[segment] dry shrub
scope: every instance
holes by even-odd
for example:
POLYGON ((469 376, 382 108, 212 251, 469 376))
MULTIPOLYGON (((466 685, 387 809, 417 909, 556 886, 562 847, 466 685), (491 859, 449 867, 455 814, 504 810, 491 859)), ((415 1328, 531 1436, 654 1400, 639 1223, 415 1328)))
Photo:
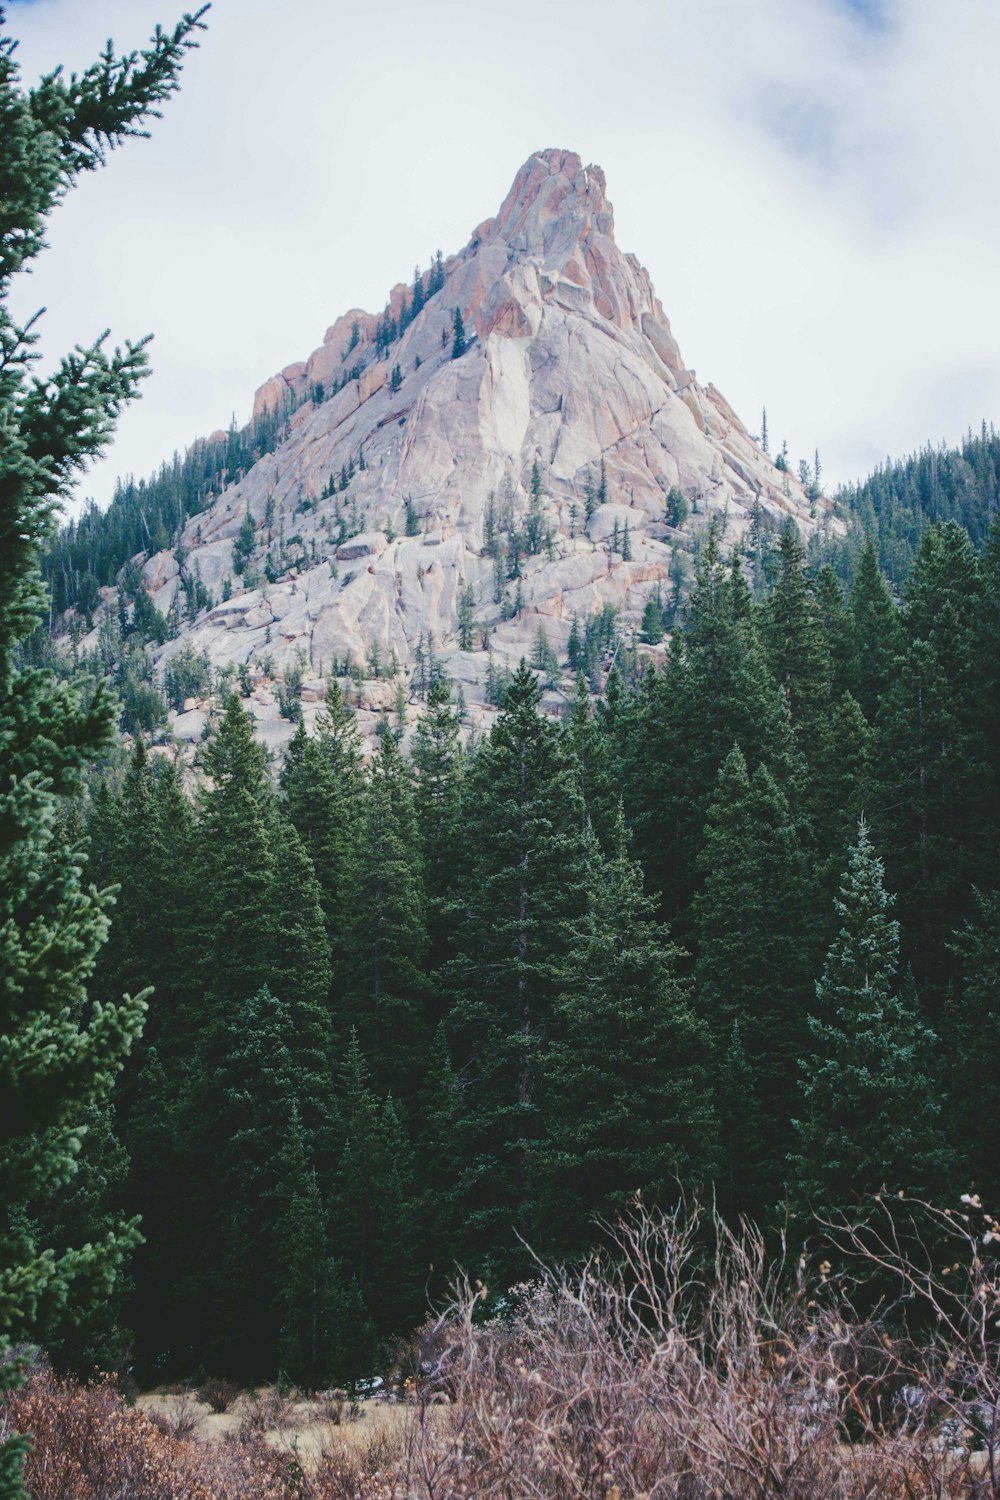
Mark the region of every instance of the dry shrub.
POLYGON ((276 1388, 268 1388, 258 1392, 248 1399, 239 1423, 239 1438, 243 1440, 269 1432, 284 1433, 293 1425, 295 1404, 291 1397, 283 1396, 276 1388))
POLYGON ((6 1396, 3 1415, 11 1430, 31 1433, 34 1445, 26 1463, 26 1485, 33 1500, 113 1500, 126 1496, 144 1500, 217 1500, 201 1473, 196 1459, 177 1439, 160 1431, 141 1411, 128 1408, 110 1383, 81 1386, 44 1373, 32 1377, 25 1387, 6 1396))
POLYGON ((898 1295, 862 1319, 822 1272, 814 1284, 768 1257, 761 1237, 748 1225, 733 1234, 718 1218, 692 1211, 656 1216, 640 1211, 610 1231, 614 1253, 573 1273, 540 1268, 537 1283, 513 1290, 505 1317, 477 1325, 481 1293, 467 1285, 422 1339, 423 1394, 409 1467, 410 1495, 508 1499, 512 1496, 709 1500, 898 1500, 1000 1500, 1000 1380, 998 1374, 1000 1288, 995 1261, 982 1259, 983 1223, 920 1206, 936 1255, 947 1245, 948 1271, 936 1277, 918 1239, 898 1233, 899 1215, 883 1204, 862 1230, 829 1225, 861 1279, 875 1275, 898 1295), (900 1297, 937 1331, 922 1343, 899 1337, 900 1297), (429 1402, 438 1391, 451 1403, 435 1412, 429 1402))
POLYGON ((256 1397, 233 1442, 183 1443, 125 1405, 110 1386, 76 1387, 42 1371, 0 1405, 0 1426, 36 1435, 27 1477, 33 1500, 459 1500, 813 1500, 1000 1500, 1000 1276, 995 1255, 1000 1229, 974 1201, 957 1215, 920 1206, 923 1241, 892 1205, 879 1205, 863 1226, 826 1225, 827 1243, 840 1247, 854 1274, 873 1273, 884 1301, 866 1295, 867 1316, 854 1312, 843 1280, 835 1283, 822 1268, 814 1281, 767 1257, 761 1237, 749 1226, 732 1233, 713 1215, 636 1213, 610 1231, 614 1251, 573 1272, 540 1268, 535 1283, 512 1290, 503 1315, 483 1322, 483 1293, 463 1285, 447 1311, 425 1330, 414 1353, 416 1403, 398 1407, 399 1423, 358 1436, 334 1433, 313 1474, 302 1472, 291 1439, 280 1453, 263 1435, 289 1428, 292 1405, 274 1391, 256 1397))
POLYGON ((199 1399, 207 1405, 213 1413, 222 1414, 227 1412, 240 1395, 240 1387, 230 1380, 213 1378, 205 1381, 198 1391, 199 1399))
POLYGON ((425 1494, 423 1490, 411 1488, 409 1472, 414 1466, 413 1442, 417 1429, 401 1427, 391 1430, 381 1429, 366 1437, 365 1442, 348 1444, 341 1442, 325 1445, 319 1466, 312 1482, 312 1493, 320 1500, 402 1500, 406 1497, 425 1494))
POLYGON ((202 1424, 203 1418, 195 1398, 189 1390, 181 1389, 168 1408, 150 1408, 147 1414, 150 1421, 164 1436, 171 1437, 181 1442, 187 1442, 195 1436, 202 1424))
MULTIPOLYGON (((315 1401, 316 1419, 334 1426, 340 1426, 347 1418, 349 1398, 345 1390, 338 1388, 316 1392, 315 1401)), ((353 1408, 357 1403, 349 1403, 353 1408)))

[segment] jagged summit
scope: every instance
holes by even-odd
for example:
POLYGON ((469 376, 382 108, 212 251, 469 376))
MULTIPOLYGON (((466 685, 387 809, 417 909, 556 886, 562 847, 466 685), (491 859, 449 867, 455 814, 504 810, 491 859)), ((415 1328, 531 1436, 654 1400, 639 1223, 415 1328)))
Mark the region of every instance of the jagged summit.
MULTIPOLYGON (((540 626, 562 659, 574 615, 581 622, 611 604, 627 637, 651 596, 676 589, 695 532, 717 516, 728 540, 740 536, 755 505, 778 525, 790 514, 805 531, 824 520, 791 476, 776 469, 714 386, 702 387, 684 362, 646 271, 617 246, 603 172, 569 151, 539 151, 522 166, 497 214, 478 225, 464 249, 431 267, 417 285, 397 284, 382 314, 352 309, 331 325, 315 353, 268 379, 255 394, 254 415, 288 413, 278 445, 186 525, 182 541, 183 568, 196 569, 216 601, 161 651, 164 663, 187 643, 206 650, 215 664, 247 664, 262 734, 278 744, 292 730, 272 700, 272 680, 304 668, 306 703, 322 694, 321 678, 352 662, 368 719, 396 700, 397 684, 381 674, 392 663, 410 690, 430 651, 461 685, 472 716, 487 717, 486 675, 529 651, 540 626), (455 358, 455 310, 463 321, 468 346, 455 358)), ((164 551, 145 561, 146 580, 158 608, 167 613, 180 587, 176 557, 164 551)))

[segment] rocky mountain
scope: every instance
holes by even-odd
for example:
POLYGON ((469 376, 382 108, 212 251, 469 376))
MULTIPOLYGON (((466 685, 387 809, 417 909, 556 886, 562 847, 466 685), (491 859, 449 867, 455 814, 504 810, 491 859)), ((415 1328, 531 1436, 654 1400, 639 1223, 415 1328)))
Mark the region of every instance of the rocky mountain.
MULTIPOLYGON (((471 722, 489 720, 488 679, 539 644, 539 625, 560 663, 572 628, 612 605, 625 640, 636 633, 646 604, 681 587, 695 537, 717 516, 727 543, 743 536, 754 508, 779 526, 791 515, 804 533, 828 521, 828 507, 773 464, 714 385, 702 386, 684 361, 645 269, 617 246, 603 172, 568 151, 546 149, 524 163, 498 212, 475 228, 466 247, 393 291, 383 314, 350 310, 329 327, 319 348, 266 381, 255 394, 254 414, 282 418, 280 440, 185 525, 179 546, 138 559, 154 606, 168 616, 186 577, 198 576, 212 601, 157 652, 159 671, 188 646, 206 652, 214 667, 237 666, 265 739, 279 745, 293 728, 278 706, 283 678, 299 683, 307 721, 323 694, 323 678, 352 669, 365 728, 403 697, 414 702, 431 657, 463 691, 471 722)), ((198 708, 176 716, 176 733, 190 741, 201 732, 198 708)))

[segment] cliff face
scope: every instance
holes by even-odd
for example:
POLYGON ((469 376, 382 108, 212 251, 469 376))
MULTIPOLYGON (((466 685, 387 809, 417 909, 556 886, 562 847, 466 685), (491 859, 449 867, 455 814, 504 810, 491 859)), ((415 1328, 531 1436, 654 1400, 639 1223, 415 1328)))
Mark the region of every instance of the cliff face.
MULTIPOLYGON (((319 679, 344 662, 396 661, 407 678, 428 646, 482 718, 488 642, 498 665, 528 653, 540 623, 562 657, 574 614, 582 620, 610 603, 627 629, 636 626, 651 593, 670 590, 671 561, 715 515, 729 541, 742 535, 755 501, 779 525, 790 514, 805 532, 820 523, 797 481, 775 468, 713 385, 701 386, 685 363, 644 268, 617 247, 603 173, 567 151, 547 150, 525 162, 496 216, 480 224, 463 250, 442 263, 443 282, 412 318, 412 289, 400 283, 389 299, 393 319, 408 308, 405 331, 386 348, 378 317, 354 309, 331 326, 314 354, 269 379, 256 393, 255 414, 294 407, 283 441, 185 528, 184 569, 196 569, 218 602, 161 651, 163 661, 187 644, 206 649, 215 665, 247 663, 257 681, 305 662, 306 700, 319 695, 319 679), (519 616, 508 618, 519 586, 490 552, 491 539, 525 527, 537 464, 544 542, 523 559, 519 616), (242 575, 234 571, 234 543, 248 513, 255 528, 253 552, 242 575), (453 359, 453 319, 458 308, 466 329, 467 351, 453 359), (247 588, 269 553, 272 583, 247 588), (671 526, 680 490, 690 513, 681 528, 671 526), (460 605, 467 623, 461 652, 460 605)), ((170 557, 160 553, 145 565, 155 605, 165 612, 179 584, 170 557)), ((291 729, 268 710, 268 684, 259 683, 261 733, 278 743, 291 729)), ((397 692, 380 676, 359 693, 372 714, 397 692)))

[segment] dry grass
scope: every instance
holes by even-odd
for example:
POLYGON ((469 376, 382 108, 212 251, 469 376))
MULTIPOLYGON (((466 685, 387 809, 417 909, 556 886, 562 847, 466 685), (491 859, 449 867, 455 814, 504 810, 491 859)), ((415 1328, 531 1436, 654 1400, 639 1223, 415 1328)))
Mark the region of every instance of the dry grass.
POLYGON ((36 1435, 27 1478, 34 1500, 471 1500, 908 1500, 1000 1500, 1000 1278, 993 1250, 1000 1228, 974 1204, 955 1216, 921 1206, 927 1240, 900 1231, 897 1211, 881 1205, 863 1229, 827 1225, 828 1244, 840 1243, 854 1272, 874 1272, 891 1292, 862 1318, 823 1268, 813 1282, 769 1261, 760 1238, 750 1227, 733 1234, 714 1216, 637 1214, 612 1231, 615 1253, 572 1273, 539 1268, 538 1280, 511 1293, 503 1317, 482 1321, 482 1292, 466 1285, 416 1342, 412 1366, 420 1372, 405 1406, 368 1406, 362 1421, 344 1423, 338 1397, 306 1403, 266 1391, 241 1397, 220 1414, 182 1394, 154 1393, 130 1411, 108 1384, 82 1389, 41 1372, 0 1408, 0 1425, 36 1435), (926 1335, 904 1337, 903 1306, 926 1335))

